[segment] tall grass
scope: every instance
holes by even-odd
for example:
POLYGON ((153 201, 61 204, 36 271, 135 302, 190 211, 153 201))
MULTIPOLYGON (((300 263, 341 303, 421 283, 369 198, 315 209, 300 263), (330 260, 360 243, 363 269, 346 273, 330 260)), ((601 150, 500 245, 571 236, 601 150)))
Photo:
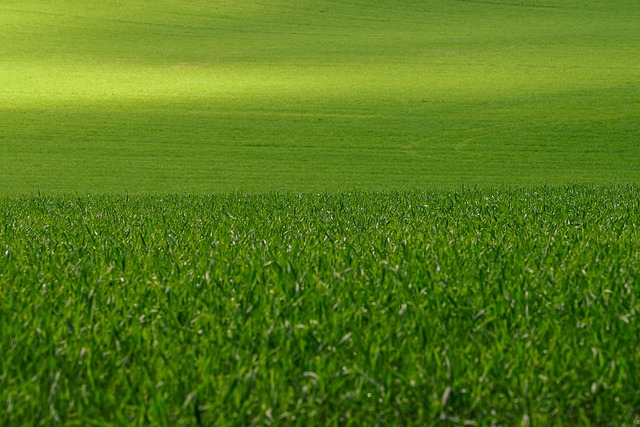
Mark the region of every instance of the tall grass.
POLYGON ((67 425, 142 424, 167 425, 220 425, 531 424, 631 424, 640 420, 640 350, 638 318, 640 307, 640 190, 637 186, 575 187, 467 190, 451 192, 412 192, 195 196, 44 196, 0 198, 0 403, 8 425, 61 423, 67 425))

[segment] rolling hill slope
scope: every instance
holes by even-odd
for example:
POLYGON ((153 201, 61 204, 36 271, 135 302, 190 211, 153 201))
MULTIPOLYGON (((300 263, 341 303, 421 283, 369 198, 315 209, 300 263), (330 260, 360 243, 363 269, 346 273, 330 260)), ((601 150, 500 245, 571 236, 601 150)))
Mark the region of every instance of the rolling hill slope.
POLYGON ((619 0, 605 4, 571 1, 401 1, 391 6, 379 1, 297 1, 191 2, 50 1, 3 1, 0 12, 0 192, 123 192, 330 191, 346 189, 443 188, 464 185, 491 185, 636 182, 640 174, 640 31, 640 11, 633 2, 619 0))

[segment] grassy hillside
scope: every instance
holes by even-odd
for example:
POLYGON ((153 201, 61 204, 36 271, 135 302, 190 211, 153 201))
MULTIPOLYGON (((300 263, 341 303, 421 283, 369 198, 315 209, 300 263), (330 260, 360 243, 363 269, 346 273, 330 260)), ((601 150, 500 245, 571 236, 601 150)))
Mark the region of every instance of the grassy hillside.
POLYGON ((35 424, 92 425, 438 425, 629 425, 640 421, 639 325, 640 224, 640 10, 636 1, 512 0, 356 0, 130 1, 0 0, 0 412, 10 425, 35 424))
POLYGON ((634 1, 469 1, 451 0, 382 2, 378 1, 156 1, 3 1, 0 5, 0 193, 59 192, 156 192, 293 191, 430 188, 468 185, 638 181, 640 169, 640 10, 634 1))
POLYGON ((0 409, 9 425, 55 424, 68 425, 449 425, 631 425, 640 421, 640 188, 636 187, 582 187, 442 192, 346 193, 331 195, 117 196, 12 197, 0 199, 0 409))

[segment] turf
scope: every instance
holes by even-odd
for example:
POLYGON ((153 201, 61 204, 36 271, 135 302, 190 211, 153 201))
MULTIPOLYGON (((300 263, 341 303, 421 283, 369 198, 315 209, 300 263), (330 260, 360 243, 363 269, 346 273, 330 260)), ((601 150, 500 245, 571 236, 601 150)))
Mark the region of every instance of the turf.
POLYGON ((631 425, 640 421, 640 286, 640 189, 636 187, 573 187, 431 192, 342 193, 333 195, 101 196, 16 197, 0 199, 0 346, 0 403, 9 425, 49 424, 78 425, 557 425, 631 425))
POLYGON ((0 5, 0 412, 8 425, 390 425, 629 425, 640 422, 639 365, 640 189, 640 11, 635 1, 451 0, 381 2, 373 0, 128 1, 3 1, 0 5))
POLYGON ((391 4, 374 1, 307 1, 179 2, 105 1, 49 2, 28 0, 2 2, 0 17, 0 193, 190 193, 423 189, 502 185, 636 182, 640 173, 640 32, 640 10, 633 1, 618 0, 602 4, 580 1, 402 1, 391 4))

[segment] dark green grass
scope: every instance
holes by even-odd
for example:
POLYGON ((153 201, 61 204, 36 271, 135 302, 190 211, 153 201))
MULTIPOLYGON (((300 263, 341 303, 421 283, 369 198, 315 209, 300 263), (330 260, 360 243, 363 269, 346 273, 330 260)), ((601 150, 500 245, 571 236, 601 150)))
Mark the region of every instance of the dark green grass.
POLYGON ((316 425, 434 424, 631 425, 640 419, 639 285, 640 269, 640 191, 637 186, 573 187, 560 188, 492 189, 449 192, 403 192, 282 195, 170 196, 34 196, 0 199, 0 408, 8 424, 121 425, 238 425, 293 424, 316 425))

